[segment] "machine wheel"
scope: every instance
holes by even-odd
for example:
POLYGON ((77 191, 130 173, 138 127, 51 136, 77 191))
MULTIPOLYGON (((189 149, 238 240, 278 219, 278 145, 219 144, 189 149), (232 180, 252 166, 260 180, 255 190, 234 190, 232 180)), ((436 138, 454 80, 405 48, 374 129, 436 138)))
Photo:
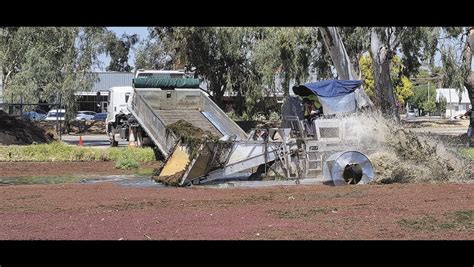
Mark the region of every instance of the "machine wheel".
MULTIPOLYGON (((258 166, 256 172, 252 173, 249 177, 248 180, 252 181, 261 180, 262 180, 262 176, 265 172, 265 164, 262 164, 258 166)), ((267 171, 271 169, 269 168, 273 165, 274 161, 267 163, 267 171)))
POLYGON ((262 180, 262 177, 261 177, 265 170, 265 164, 262 164, 258 166, 256 172, 255 172, 250 175, 248 179, 249 181, 253 181, 262 180))
POLYGON ((334 154, 327 158, 323 166, 323 177, 328 181, 332 181, 336 185, 343 185, 366 184, 370 182, 374 179, 374 172, 373 167, 369 159, 363 153, 356 151, 342 151, 334 154))

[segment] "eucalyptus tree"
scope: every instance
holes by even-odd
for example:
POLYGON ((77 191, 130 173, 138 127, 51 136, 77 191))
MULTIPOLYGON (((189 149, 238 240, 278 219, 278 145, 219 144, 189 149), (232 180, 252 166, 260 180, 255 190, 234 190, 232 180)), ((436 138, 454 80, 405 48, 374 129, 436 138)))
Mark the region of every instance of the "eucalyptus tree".
POLYGON ((103 43, 104 35, 107 31, 105 28, 85 27, 18 27, 16 28, 3 28, 0 37, 0 64, 3 76, 4 95, 17 102, 21 96, 28 102, 44 101, 51 102, 61 95, 64 103, 72 104, 75 99, 74 93, 91 87, 96 78, 92 73, 92 68, 99 65, 98 55, 104 52, 105 48, 103 43))
POLYGON ((332 60, 338 72, 339 77, 345 79, 356 77, 356 69, 359 69, 357 59, 366 51, 368 51, 372 60, 372 64, 374 80, 374 95, 375 105, 381 109, 382 113, 394 117, 398 119, 398 105, 395 97, 394 88, 391 77, 391 62, 395 55, 400 54, 401 60, 403 67, 400 73, 408 78, 417 73, 420 66, 423 61, 428 61, 433 62, 434 54, 436 50, 438 31, 432 29, 420 27, 416 28, 404 27, 376 27, 355 29, 345 28, 339 29, 332 27, 322 27, 321 32, 324 39, 332 60), (339 35, 339 31, 343 32, 344 34, 339 35))
POLYGON ((110 32, 107 37, 106 44, 106 52, 111 58, 109 65, 105 70, 111 71, 130 72, 133 67, 129 65, 128 61, 129 57, 130 51, 135 44, 139 41, 137 34, 123 34, 119 39, 114 33, 110 32))
POLYGON ((370 53, 372 60, 372 65, 374 70, 375 90, 375 104, 380 107, 383 113, 389 115, 398 119, 398 111, 400 106, 395 100, 394 87, 390 76, 391 70, 391 61, 398 52, 401 56, 403 68, 402 74, 408 77, 417 73, 422 62, 427 60, 432 62, 436 51, 438 31, 427 27, 387 27, 383 28, 375 27, 370 30, 370 53))
POLYGON ((271 94, 275 95, 277 87, 281 87, 285 96, 289 95, 289 86, 292 81, 299 83, 304 81, 308 78, 312 57, 314 41, 309 28, 276 28, 254 27, 156 27, 151 29, 149 37, 138 49, 136 67, 148 66, 159 67, 185 67, 194 71, 196 76, 203 78, 207 82, 208 88, 217 104, 221 106, 225 91, 237 97, 241 105, 237 105, 237 112, 255 113, 257 106, 264 104, 263 97, 271 94), (276 84, 277 76, 281 80, 281 84, 276 84))
POLYGON ((263 28, 261 37, 254 47, 252 60, 257 66, 265 87, 270 88, 281 87, 284 97, 288 96, 290 84, 293 81, 298 84, 306 81, 309 76, 310 67, 313 61, 315 40, 310 28, 293 28, 289 27, 285 28, 280 28, 272 27, 272 28, 263 28), (281 84, 276 84, 276 77, 280 78, 281 84))
POLYGON ((447 27, 443 29, 443 40, 440 47, 441 57, 443 64, 443 82, 445 86, 457 88, 460 94, 466 87, 471 104, 474 108, 474 75, 473 62, 472 58, 474 54, 474 27, 447 27))

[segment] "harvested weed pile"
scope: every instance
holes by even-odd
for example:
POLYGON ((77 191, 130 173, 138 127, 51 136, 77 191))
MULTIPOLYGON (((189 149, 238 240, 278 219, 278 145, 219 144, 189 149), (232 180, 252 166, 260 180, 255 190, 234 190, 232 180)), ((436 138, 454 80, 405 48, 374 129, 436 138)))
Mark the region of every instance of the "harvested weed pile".
POLYGON ((214 142, 220 139, 209 131, 201 129, 184 120, 180 120, 176 122, 167 126, 167 134, 173 133, 181 142, 181 144, 188 148, 191 158, 195 156, 199 149, 201 144, 203 144, 206 142, 214 142))
POLYGON ((164 183, 162 184, 173 186, 179 186, 180 180, 182 176, 183 176, 185 171, 181 171, 174 174, 173 175, 159 176, 160 171, 156 170, 154 173, 153 179, 157 182, 164 183))
POLYGON ((408 183, 412 182, 417 183, 454 182, 472 182, 474 178, 474 173, 468 162, 460 156, 446 147, 443 143, 428 137, 419 136, 410 131, 392 126, 390 129, 391 134, 387 135, 384 147, 371 155, 369 157, 373 164, 376 172, 374 183, 388 184, 389 183, 408 183))
POLYGON ((215 142, 219 139, 209 131, 206 131, 194 126, 190 123, 184 120, 180 120, 167 126, 167 134, 173 134, 178 140, 177 144, 181 144, 184 148, 184 151, 181 147, 177 147, 174 153, 168 159, 164 166, 168 164, 179 166, 183 161, 187 161, 183 170, 178 170, 174 173, 168 175, 158 176, 163 170, 155 170, 155 176, 153 176, 153 180, 169 185, 178 186, 183 175, 188 165, 192 159, 196 157, 202 144, 209 142, 215 142), (186 156, 189 155, 189 158, 186 156))
POLYGON ((48 143, 53 141, 53 137, 42 129, 37 126, 33 123, 29 121, 15 118, 17 117, 10 116, 6 113, 0 110, 0 145, 24 145, 36 143, 48 143))

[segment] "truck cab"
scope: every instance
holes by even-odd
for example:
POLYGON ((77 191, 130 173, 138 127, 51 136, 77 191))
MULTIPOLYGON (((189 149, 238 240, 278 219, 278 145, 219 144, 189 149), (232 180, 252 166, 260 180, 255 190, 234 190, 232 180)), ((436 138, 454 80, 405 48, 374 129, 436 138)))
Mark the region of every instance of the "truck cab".
POLYGON ((116 134, 120 134, 120 137, 125 137, 129 128, 123 127, 128 119, 127 118, 130 113, 127 107, 127 103, 129 100, 133 90, 132 86, 122 86, 120 87, 112 87, 108 90, 109 92, 109 96, 107 108, 106 127, 106 132, 109 136, 110 141, 112 146, 117 146, 118 143, 116 134))
POLYGON ((106 121, 108 123, 115 120, 117 115, 121 114, 128 114, 130 113, 127 108, 127 103, 133 90, 132 86, 124 86, 120 87, 112 87, 108 90, 109 92, 109 97, 107 111, 108 113, 106 121))

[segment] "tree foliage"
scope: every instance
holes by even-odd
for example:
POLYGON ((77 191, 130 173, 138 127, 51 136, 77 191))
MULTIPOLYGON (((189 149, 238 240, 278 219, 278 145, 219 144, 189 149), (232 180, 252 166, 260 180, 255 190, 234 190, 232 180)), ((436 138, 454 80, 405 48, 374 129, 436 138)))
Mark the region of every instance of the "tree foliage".
MULTIPOLYGON (((402 64, 401 58, 397 56, 392 58, 391 65, 391 71, 390 75, 392 84, 394 84, 395 88, 395 93, 396 99, 400 105, 404 105, 405 102, 409 97, 413 95, 413 85, 409 78, 403 75, 404 70, 404 66, 402 64)), ((363 82, 364 89, 371 99, 374 100, 375 96, 375 85, 373 68, 372 64, 372 60, 370 55, 365 55, 360 58, 359 64, 364 83, 363 82)))
POLYGON ((170 47, 173 42, 168 39, 172 38, 166 34, 158 34, 158 31, 162 28, 148 28, 149 35, 146 39, 141 41, 137 48, 135 58, 135 65, 137 69, 173 69, 172 63, 174 54, 173 55, 170 47))
POLYGON ((310 28, 264 28, 262 38, 255 42, 252 60, 257 67, 259 74, 263 80, 264 86, 271 88, 281 87, 284 95, 289 95, 289 88, 292 81, 298 84, 305 82, 308 78, 313 56, 314 37, 310 28), (279 85, 275 84, 275 78, 278 76, 281 82, 279 85))
POLYGON ((435 112, 436 110, 436 103, 434 99, 432 98, 430 98, 423 102, 422 107, 425 112, 435 112))
POLYGON ((106 69, 107 71, 111 71, 130 72, 133 67, 128 64, 129 54, 132 47, 139 41, 137 34, 130 34, 132 35, 123 34, 119 39, 115 34, 111 32, 107 35, 106 48, 106 52, 111 58, 109 65, 106 69))
POLYGON ((440 30, 440 39, 441 39, 439 52, 441 53, 441 58, 443 65, 442 71, 443 75, 443 83, 445 87, 456 88, 460 95, 466 87, 470 99, 471 105, 474 106, 474 71, 472 68, 472 57, 474 53, 474 27, 445 27, 440 30))
POLYGON ((421 85, 423 86, 418 86, 413 88, 413 94, 408 100, 409 103, 411 107, 412 108, 427 110, 425 108, 425 103, 430 102, 428 105, 430 108, 431 102, 436 103, 436 90, 435 86, 421 85))
POLYGON ((79 27, 16 27, 14 28, 2 28, 0 38, 0 65, 2 69, 3 78, 4 95, 14 101, 19 101, 21 96, 25 102, 45 101, 50 102, 56 101, 58 94, 62 96, 63 103, 72 103, 75 99, 74 93, 91 87, 96 78, 91 72, 92 67, 99 65, 98 55, 106 50, 102 41, 107 31, 105 28, 79 27))
MULTIPOLYGON (((236 113, 254 113, 258 111, 251 106, 258 106, 265 95, 281 92, 288 96, 291 83, 306 83, 309 73, 314 71, 319 79, 334 78, 334 65, 324 44, 320 28, 236 27, 157 27, 149 29, 150 33, 149 38, 141 43, 137 52, 136 66, 142 68, 186 68, 194 70, 196 75, 204 79, 207 83, 209 90, 218 104, 222 105, 223 96, 225 92, 239 97, 244 107, 236 113)), ((403 104, 413 91, 410 79, 417 74, 422 64, 433 66, 434 56, 439 43, 440 28, 416 27, 339 27, 338 32, 355 70, 364 76, 365 90, 385 113, 392 112, 397 101, 403 104), (372 61, 362 55, 367 52, 371 53, 372 61)), ((452 28, 451 35, 460 32, 457 28, 452 28)))
MULTIPOLYGON (((226 92, 240 100, 236 111, 240 116, 244 113, 253 114, 263 110, 268 111, 267 105, 269 101, 262 101, 282 90, 283 94, 288 95, 291 82, 306 82, 313 62, 314 52, 314 31, 310 28, 272 28, 250 27, 157 27, 150 30, 149 38, 141 44, 137 51, 136 66, 140 68, 146 67, 159 68, 186 68, 194 71, 195 75, 206 81, 208 88, 217 104, 222 106, 223 97, 226 92)), ((276 104, 276 98, 269 102, 276 104)))
POLYGON ((256 85, 253 67, 247 59, 252 39, 252 34, 249 29, 241 28, 230 28, 218 27, 212 28, 193 27, 189 28, 177 28, 172 30, 174 46, 169 46, 168 50, 172 56, 173 66, 180 65, 189 68, 195 68, 195 74, 205 79, 215 101, 222 106, 223 97, 226 92, 233 92, 239 96, 245 95, 245 91, 250 90, 256 85))
POLYGON ((401 60, 404 67, 401 73, 408 78, 412 75, 417 73, 422 61, 427 60, 432 60, 436 46, 436 42, 437 32, 425 27, 387 27, 383 28, 377 27, 371 28, 371 47, 370 51, 375 72, 375 103, 381 108, 383 113, 396 115, 394 111, 398 109, 395 103, 396 99, 394 92, 396 87, 392 83, 390 77, 391 69, 390 63, 398 51, 401 55, 401 60))
POLYGON ((366 27, 342 27, 338 29, 342 38, 344 45, 353 65, 354 69, 359 74, 361 70, 359 67, 359 63, 364 53, 368 51, 370 47, 370 40, 369 36, 370 28, 366 27))

